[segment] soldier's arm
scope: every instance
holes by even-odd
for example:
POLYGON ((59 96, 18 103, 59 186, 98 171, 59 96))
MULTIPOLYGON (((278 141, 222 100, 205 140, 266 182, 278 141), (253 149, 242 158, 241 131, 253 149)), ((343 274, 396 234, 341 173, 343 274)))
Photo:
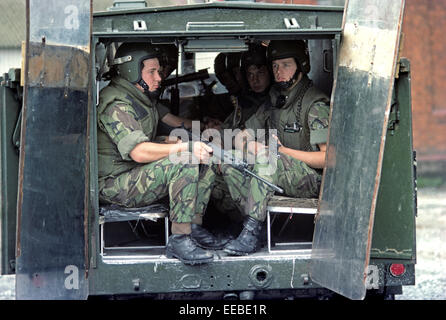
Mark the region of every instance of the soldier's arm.
MULTIPOLYGON (((149 142, 142 142, 137 145, 131 150, 129 154, 132 159, 136 162, 141 163, 147 163, 159 160, 168 156, 172 153, 183 152, 188 151, 189 147, 189 143, 185 142, 178 143, 174 144, 165 144, 149 142)), ((195 141, 193 145, 193 154, 198 158, 200 163, 209 163, 212 151, 212 148, 203 143, 199 141, 195 141)))
POLYGON ((129 155, 132 160, 139 163, 147 163, 159 160, 168 156, 169 154, 179 152, 183 152, 188 150, 188 143, 183 143, 167 144, 148 142, 143 142, 138 144, 130 151, 129 155))
POLYGON ((128 161, 132 160, 139 163, 147 163, 161 159, 169 155, 169 153, 179 151, 186 151, 188 147, 187 143, 179 144, 164 144, 152 142, 145 134, 140 122, 137 119, 138 117, 131 105, 123 104, 110 105, 99 117, 100 122, 112 141, 116 144, 117 148, 123 159, 128 161))
POLYGON ((305 163, 309 166, 316 169, 320 169, 324 168, 326 151, 326 144, 325 143, 321 144, 318 144, 320 151, 305 151, 297 150, 289 148, 282 146, 279 147, 278 151, 282 153, 290 156, 305 163))
MULTIPOLYGON (((109 136, 116 145, 121 155, 124 160, 132 160, 139 163, 147 163, 159 160, 166 157, 171 153, 188 151, 188 143, 164 144, 149 141, 149 139, 144 133, 140 122, 136 120, 137 116, 131 106, 124 104, 120 104, 111 106, 101 115, 99 119, 109 136)), ((208 161, 210 151, 208 147, 200 142, 196 142, 193 149, 194 155, 201 161, 208 161)))

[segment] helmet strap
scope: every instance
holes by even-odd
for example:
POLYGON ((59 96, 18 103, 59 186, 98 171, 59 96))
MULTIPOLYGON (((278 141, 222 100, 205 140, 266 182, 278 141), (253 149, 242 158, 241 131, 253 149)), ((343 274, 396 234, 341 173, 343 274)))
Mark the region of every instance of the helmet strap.
POLYGON ((296 82, 301 72, 299 65, 296 59, 295 58, 296 62, 297 66, 298 66, 293 76, 287 81, 275 82, 274 85, 276 89, 281 90, 287 90, 293 86, 296 82))
POLYGON ((150 90, 149 92, 149 87, 147 83, 141 78, 137 83, 143 88, 144 92, 144 94, 147 94, 145 95, 149 94, 150 90))
POLYGON ((142 79, 140 79, 137 83, 143 88, 144 92, 144 93, 150 100, 154 100, 158 99, 161 93, 160 89, 158 89, 152 92, 149 89, 149 87, 147 83, 142 79))
POLYGON ((293 85, 296 78, 294 76, 289 80, 287 81, 275 82, 274 85, 277 89, 282 91, 285 90, 289 89, 293 85))

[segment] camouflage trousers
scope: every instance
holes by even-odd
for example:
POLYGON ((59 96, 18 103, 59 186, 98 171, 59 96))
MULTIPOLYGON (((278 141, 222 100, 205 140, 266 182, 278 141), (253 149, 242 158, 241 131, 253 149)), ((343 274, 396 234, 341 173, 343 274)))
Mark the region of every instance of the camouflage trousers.
POLYGON ((230 220, 240 222, 244 219, 241 215, 244 211, 242 207, 238 206, 240 205, 234 201, 232 197, 226 182, 223 177, 223 175, 217 174, 215 179, 215 183, 211 195, 210 201, 217 210, 219 212, 230 218, 230 220))
MULTIPOLYGON (((174 163, 168 157, 163 159, 139 166, 114 178, 109 178, 103 181, 99 181, 99 188, 100 192, 99 196, 101 201, 127 207, 140 207, 149 205, 169 195, 170 215, 170 221, 177 223, 190 223, 192 222, 201 224, 201 220, 207 206, 211 193, 215 179, 215 169, 213 166, 185 163, 174 163)), ((184 157, 188 157, 190 154, 184 152, 184 157)))
MULTIPOLYGON (((268 161, 268 156, 260 153, 256 158, 256 162, 251 168, 253 172, 268 181, 280 187, 284 190, 284 196, 300 198, 314 198, 318 196, 321 183, 321 174, 301 161, 295 159, 287 155, 280 153, 280 158, 277 159, 277 164, 273 167, 268 161)), ((266 211, 268 202, 274 194, 274 191, 263 182, 248 175, 245 175, 236 169, 227 164, 221 166, 223 177, 227 185, 232 198, 239 207, 243 208, 245 215, 248 215, 260 221, 266 220, 266 211)))

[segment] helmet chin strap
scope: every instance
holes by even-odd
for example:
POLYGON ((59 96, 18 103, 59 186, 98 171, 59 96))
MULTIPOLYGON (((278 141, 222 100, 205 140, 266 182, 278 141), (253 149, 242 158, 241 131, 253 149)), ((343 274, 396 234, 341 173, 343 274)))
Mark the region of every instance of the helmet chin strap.
POLYGON ((149 87, 147 83, 141 78, 137 83, 143 88, 144 92, 146 95, 149 94, 150 90, 149 92, 149 87))
POLYGON ((149 89, 149 87, 147 83, 142 79, 140 79, 137 83, 143 88, 144 92, 145 95, 149 97, 149 99, 158 99, 161 93, 159 89, 156 90, 152 92, 149 89))
POLYGON ((282 91, 285 90, 289 89, 293 84, 295 80, 295 79, 293 76, 291 79, 287 81, 275 82, 274 86, 278 89, 282 91))
POLYGON ((274 85, 277 89, 282 90, 286 90, 290 88, 298 81, 302 78, 303 74, 298 68, 290 80, 287 81, 275 82, 274 85))
POLYGON ((299 69, 297 69, 293 76, 287 81, 275 82, 274 85, 277 89, 282 90, 286 90, 290 88, 295 82, 298 78, 300 73, 299 69))

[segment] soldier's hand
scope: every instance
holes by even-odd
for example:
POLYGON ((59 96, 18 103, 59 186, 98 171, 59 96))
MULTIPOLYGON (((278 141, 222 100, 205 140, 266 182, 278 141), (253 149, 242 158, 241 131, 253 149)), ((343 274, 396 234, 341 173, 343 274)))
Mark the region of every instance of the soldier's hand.
POLYGON ((222 147, 222 138, 220 133, 221 132, 215 129, 207 129, 203 131, 201 137, 202 141, 208 141, 213 143, 211 144, 214 144, 220 147, 222 147))
POLYGON ((211 147, 210 147, 204 143, 199 141, 193 143, 193 152, 194 156, 198 158, 201 164, 202 163, 207 164, 211 161, 210 160, 213 151, 211 147))
POLYGON ((255 155, 263 150, 264 150, 268 147, 264 144, 256 141, 250 141, 249 143, 248 141, 247 148, 248 152, 255 155))
POLYGON ((273 139, 275 139, 277 144, 277 150, 278 152, 280 148, 283 147, 283 146, 277 135, 272 134, 273 139))

